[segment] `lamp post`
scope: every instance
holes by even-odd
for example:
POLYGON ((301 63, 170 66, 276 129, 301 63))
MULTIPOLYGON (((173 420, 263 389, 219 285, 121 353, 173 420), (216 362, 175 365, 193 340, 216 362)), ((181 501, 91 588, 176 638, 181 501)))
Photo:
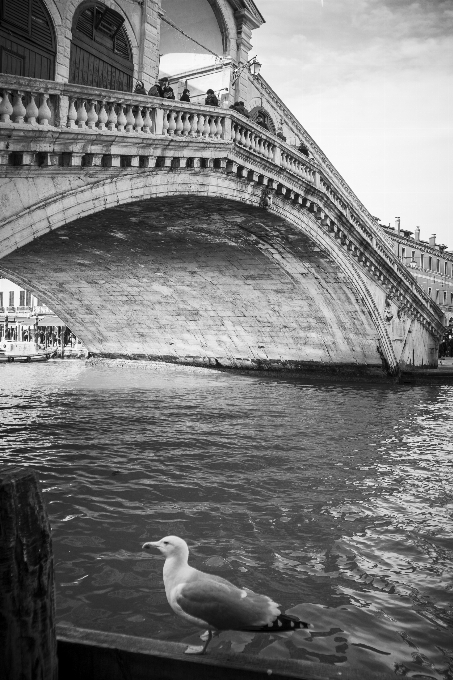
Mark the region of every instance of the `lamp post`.
POLYGON ((235 85, 238 80, 245 69, 248 69, 251 75, 255 78, 259 75, 261 68, 262 64, 258 60, 256 55, 246 62, 237 66, 233 71, 232 80, 232 85, 235 85))

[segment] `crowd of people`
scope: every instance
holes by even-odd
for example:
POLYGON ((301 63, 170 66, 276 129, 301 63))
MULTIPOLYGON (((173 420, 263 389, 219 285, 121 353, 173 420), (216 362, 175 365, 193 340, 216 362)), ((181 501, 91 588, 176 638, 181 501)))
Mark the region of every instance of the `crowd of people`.
POLYGON ((0 324, 0 341, 27 342, 35 342, 42 348, 53 347, 74 348, 81 343, 69 328, 50 326, 45 327, 41 326, 37 328, 33 326, 12 325, 0 324))
POLYGON ((453 324, 450 320, 450 323, 444 334, 443 338, 439 346, 439 359, 453 357, 453 324))
MULTIPOLYGON (((168 78, 164 77, 156 81, 156 82, 147 92, 143 82, 144 81, 137 81, 134 92, 136 94, 142 94, 155 97, 159 97, 171 100, 175 100, 176 99, 174 91, 171 86, 168 78)), ((205 105, 214 106, 219 106, 219 101, 213 89, 208 89, 206 93, 205 105)), ((185 102, 191 102, 191 94, 189 89, 185 88, 179 100, 185 102)))
MULTIPOLYGON (((164 77, 157 80, 155 84, 147 91, 144 85, 143 81, 138 80, 133 93, 174 100, 176 99, 174 89, 172 88, 168 77, 164 77)), ((263 111, 258 111, 253 122, 265 130, 272 132, 265 114, 263 111)), ((251 115, 245 105, 244 101, 235 101, 229 108, 250 119, 251 115)), ((207 89, 205 99, 205 105, 219 107, 219 100, 213 89, 207 89)), ((179 99, 180 101, 190 103, 191 99, 191 93, 188 87, 185 87, 179 99)), ((308 157, 310 156, 307 146, 302 142, 298 148, 299 152, 308 157)), ((282 128, 276 131, 276 136, 286 143, 287 140, 283 133, 282 128)))

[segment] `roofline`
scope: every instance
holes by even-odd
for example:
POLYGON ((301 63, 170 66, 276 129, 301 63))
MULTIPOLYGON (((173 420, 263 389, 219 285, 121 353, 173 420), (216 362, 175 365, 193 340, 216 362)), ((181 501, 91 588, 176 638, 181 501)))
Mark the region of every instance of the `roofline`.
POLYGON ((251 13, 257 14, 256 18, 260 20, 259 26, 267 22, 266 21, 253 0, 228 0, 228 1, 235 11, 247 10, 251 13))

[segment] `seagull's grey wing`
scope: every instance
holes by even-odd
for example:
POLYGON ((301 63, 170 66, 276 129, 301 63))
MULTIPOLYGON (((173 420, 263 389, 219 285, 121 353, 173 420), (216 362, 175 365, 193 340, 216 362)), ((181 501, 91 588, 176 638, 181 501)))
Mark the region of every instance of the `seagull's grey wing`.
POLYGON ((203 621, 214 628, 220 630, 229 630, 258 629, 273 623, 280 613, 279 606, 268 597, 238 588, 226 581, 221 582, 211 579, 206 574, 206 578, 178 585, 175 594, 175 602, 186 614, 203 621))

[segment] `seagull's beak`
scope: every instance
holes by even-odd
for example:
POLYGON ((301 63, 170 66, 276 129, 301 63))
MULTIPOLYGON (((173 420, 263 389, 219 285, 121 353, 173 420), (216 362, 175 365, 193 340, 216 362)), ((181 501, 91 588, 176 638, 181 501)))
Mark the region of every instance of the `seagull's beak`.
POLYGON ((160 541, 156 541, 158 542, 147 542, 142 545, 142 549, 159 548, 160 546, 160 541))

